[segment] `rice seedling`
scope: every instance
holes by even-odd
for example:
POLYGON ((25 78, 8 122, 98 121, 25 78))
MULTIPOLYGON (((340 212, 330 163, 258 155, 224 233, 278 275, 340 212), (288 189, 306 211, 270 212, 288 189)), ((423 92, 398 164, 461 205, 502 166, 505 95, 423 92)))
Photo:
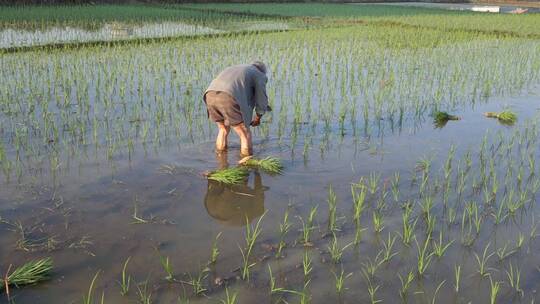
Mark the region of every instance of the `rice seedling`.
POLYGON ((500 202, 496 212, 492 212, 491 215, 493 216, 495 225, 498 225, 504 221, 508 215, 509 214, 505 213, 505 208, 504 210, 505 205, 504 200, 500 202))
MULTIPOLYGON (((192 286, 193 292, 196 295, 203 295, 207 290, 205 286, 204 287, 204 282, 208 276, 208 269, 206 268, 199 271, 198 272, 196 277, 195 275, 195 277, 190 274, 188 274, 189 278, 188 284, 192 286)), ((146 287, 145 285, 145 290, 143 291, 146 291, 146 287)))
POLYGON ((444 242, 443 244, 443 235, 441 230, 439 233, 439 240, 437 241, 433 241, 433 253, 436 257, 440 259, 451 245, 454 243, 454 240, 452 240, 445 244, 444 242))
POLYGON ((282 222, 279 225, 279 235, 280 233, 278 247, 276 253, 276 257, 281 257, 283 249, 286 245, 285 238, 289 231, 292 226, 288 219, 289 215, 289 210, 288 208, 285 212, 282 222))
POLYGON ((534 213, 532 216, 532 223, 531 228, 529 234, 529 239, 530 241, 533 240, 538 236, 537 231, 538 226, 539 222, 534 219, 534 213))
POLYGON ((431 238, 431 237, 436 225, 436 216, 434 215, 430 212, 425 215, 425 231, 426 238, 431 238))
POLYGON ((379 268, 383 263, 383 262, 381 258, 381 252, 379 252, 375 257, 374 261, 372 259, 368 257, 367 262, 362 263, 362 273, 371 277, 374 277, 377 272, 379 268))
POLYGON ((381 263, 385 263, 389 262, 392 258, 398 254, 398 252, 392 252, 397 236, 391 237, 391 233, 388 233, 388 237, 387 241, 382 240, 382 244, 383 248, 381 251, 382 255, 381 254, 382 258, 381 263))
POLYGON ((252 252, 253 247, 257 239, 262 231, 260 225, 261 222, 266 213, 266 210, 257 221, 254 227, 250 224, 248 219, 246 218, 245 238, 246 246, 243 250, 240 246, 238 246, 241 252, 243 263, 241 270, 241 276, 243 280, 249 281, 250 275, 250 268, 254 266, 257 263, 251 263, 250 259, 252 252))
POLYGON ((131 276, 127 274, 127 267, 131 257, 128 257, 124 263, 122 271, 122 276, 120 282, 121 291, 121 295, 124 296, 128 294, 130 289, 131 281, 131 276))
POLYGON ((52 251, 56 249, 59 242, 55 236, 47 236, 36 238, 32 238, 25 235, 23 230, 20 230, 20 238, 16 242, 16 248, 27 252, 31 252, 43 250, 52 251))
POLYGON ((524 243, 525 237, 520 231, 518 234, 518 236, 516 242, 515 250, 517 250, 521 249, 524 243))
POLYGON ((427 187, 429 183, 429 175, 427 170, 423 170, 425 171, 423 172, 419 186, 419 191, 421 195, 422 196, 423 196, 427 189, 427 187))
POLYGON ((352 276, 354 274, 350 273, 349 273, 345 275, 343 268, 341 268, 341 272, 338 274, 336 274, 333 270, 332 273, 335 278, 335 289, 337 294, 340 295, 342 294, 345 288, 344 287, 345 280, 352 276))
POLYGON ((328 229, 329 233, 334 233, 339 230, 338 229, 336 221, 337 219, 337 198, 335 193, 331 185, 329 186, 328 195, 328 200, 327 198, 329 212, 328 217, 328 229))
POLYGON ((208 174, 208 179, 223 183, 225 184, 232 185, 240 183, 246 179, 249 173, 249 172, 246 168, 242 167, 232 167, 228 168, 214 171, 208 174))
POLYGON ((372 196, 373 195, 377 192, 378 189, 381 176, 380 172, 379 174, 373 172, 369 174, 368 181, 368 186, 369 192, 372 196))
POLYGON ((317 206, 311 207, 310 212, 308 216, 307 222, 303 222, 305 221, 300 217, 298 218, 301 220, 302 224, 302 235, 301 240, 305 247, 306 246, 311 246, 311 233, 314 228, 314 222, 317 211, 318 205, 317 206))
POLYGON ((431 196, 425 196, 419 203, 420 206, 422 211, 423 215, 427 217, 430 213, 431 215, 431 211, 434 205, 434 198, 431 196))
POLYGON ((254 265, 255 267, 256 263, 251 263, 250 260, 250 256, 239 246, 240 252, 241 250, 242 261, 241 274, 241 278, 244 280, 249 281, 250 277, 250 270, 254 265))
POLYGON ((509 263, 508 268, 506 271, 509 286, 517 293, 523 298, 524 292, 521 288, 520 284, 521 280, 521 271, 519 267, 515 267, 515 270, 512 264, 513 263, 509 263))
POLYGON ((383 301, 376 298, 376 294, 380 287, 380 285, 376 285, 374 284, 369 276, 365 275, 365 279, 366 279, 368 293, 370 297, 370 303, 373 304, 381 303, 383 301))
POLYGON ((470 235, 473 231, 473 227, 475 232, 477 236, 480 232, 481 226, 483 220, 480 215, 479 217, 478 208, 475 202, 471 200, 466 206, 462 215, 461 231, 463 235, 464 231, 470 235))
POLYGON ((224 304, 236 304, 237 302, 237 292, 232 293, 234 294, 229 294, 229 290, 227 286, 225 289, 226 296, 225 294, 225 299, 221 299, 220 302, 224 304))
POLYGON ((400 235, 401 238, 403 243, 404 244, 408 246, 412 240, 414 236, 414 232, 418 219, 417 217, 413 222, 410 218, 412 213, 412 207, 408 206, 403 210, 402 217, 402 232, 400 235))
POLYGON ((306 304, 310 303, 310 297, 308 289, 308 284, 309 286, 310 281, 306 282, 305 281, 302 291, 297 291, 293 293, 296 294, 300 297, 299 302, 299 304, 306 304))
POLYGON ((380 196, 377 200, 377 202, 375 208, 378 211, 382 211, 387 209, 386 196, 387 198, 388 192, 386 191, 386 187, 385 184, 381 190, 380 195, 380 196))
POLYGON ((508 244, 508 242, 502 247, 497 249, 496 252, 497 255, 499 259, 500 262, 513 254, 518 251, 513 249, 511 250, 508 249, 509 242, 508 244))
POLYGON ((418 161, 417 162, 415 168, 416 171, 422 172, 424 177, 428 174, 431 168, 432 160, 431 158, 427 157, 423 157, 418 161))
POLYGON ((270 295, 272 295, 276 293, 284 291, 284 288, 278 287, 276 287, 276 283, 275 278, 273 275, 272 270, 269 264, 268 265, 269 274, 270 280, 270 295))
POLYGON ((215 264, 216 263, 220 253, 217 243, 222 233, 223 232, 219 232, 216 236, 212 244, 211 255, 211 256, 209 263, 211 264, 215 264))
POLYGON ((252 228, 252 226, 249 222, 248 218, 246 217, 245 235, 244 235, 246 243, 246 251, 248 256, 251 255, 252 250, 254 245, 261 233, 262 232, 260 224, 266 213, 266 210, 259 218, 256 223, 252 228))
POLYGON ((444 176, 445 180, 449 180, 452 172, 452 165, 455 155, 456 150, 456 146, 453 144, 452 144, 449 149, 447 158, 446 160, 443 168, 444 172, 444 176))
POLYGON ((94 300, 94 295, 95 283, 100 273, 100 271, 98 271, 94 276, 90 284, 87 294, 83 296, 82 302, 85 304, 91 304, 95 303, 94 300))
POLYGON ((53 262, 51 258, 45 258, 28 262, 16 268, 10 274, 11 264, 4 277, 4 284, 0 284, 0 290, 5 289, 7 294, 9 295, 9 287, 13 286, 18 288, 27 285, 32 285, 49 279, 51 272, 53 268, 53 262))
POLYGON ((460 288, 461 274, 461 265, 455 265, 454 268, 454 279, 455 277, 454 289, 456 293, 459 293, 460 288))
POLYGON ((409 271, 407 274, 407 276, 405 278, 401 276, 402 275, 398 273, 398 277, 401 283, 401 287, 399 291, 400 293, 400 297, 403 299, 405 299, 410 288, 411 284, 415 277, 413 271, 409 271))
POLYGON ((310 282, 309 280, 304 282, 304 290, 300 292, 298 291, 286 289, 281 287, 277 287, 275 278, 273 275, 270 265, 268 265, 269 274, 270 280, 270 295, 273 295, 279 293, 288 293, 298 295, 301 297, 301 301, 302 303, 306 303, 307 299, 307 295, 306 290, 310 282))
POLYGON ((377 211, 375 211, 372 213, 373 217, 373 227, 375 232, 378 233, 382 232, 382 229, 383 231, 385 227, 384 224, 384 219, 382 213, 377 211))
POLYGON ((505 124, 512 125, 517 121, 517 117, 516 113, 510 110, 505 110, 499 113, 495 112, 485 112, 484 115, 485 116, 489 118, 494 118, 498 119, 501 123, 505 124))
POLYGON ((362 180, 360 183, 351 185, 351 195, 352 193, 354 211, 353 218, 356 224, 358 224, 360 220, 362 214, 365 208, 366 188, 362 180), (360 189, 359 193, 355 190, 359 188, 360 189))
POLYGON ((451 225, 455 223, 456 222, 457 214, 456 209, 455 209, 451 207, 451 208, 448 209, 447 218, 448 224, 451 225))
POLYGON ((355 223, 355 231, 353 243, 356 247, 359 244, 362 238, 362 233, 368 228, 362 228, 360 224, 361 223, 355 223))
POLYGON ((352 243, 346 244, 345 246, 341 247, 339 246, 337 238, 335 234, 332 235, 332 240, 328 246, 327 246, 329 254, 330 254, 332 262, 336 264, 340 262, 343 254, 346 249, 352 245, 354 244, 352 243))
POLYGON ((418 274, 421 278, 427 270, 431 262, 433 255, 432 251, 431 253, 428 252, 429 238, 426 238, 423 245, 421 247, 419 244, 416 238, 415 237, 415 241, 417 249, 417 270, 418 274))
POLYGON ((302 266, 304 277, 304 282, 310 281, 309 280, 309 278, 312 271, 313 270, 312 259, 308 251, 304 251, 302 262, 302 266))
POLYGON ((519 200, 514 198, 514 189, 510 189, 509 193, 505 197, 505 206, 508 214, 513 216, 523 205, 522 204, 519 200))
POLYGON ((491 277, 492 276, 489 276, 490 284, 490 302, 491 304, 495 304, 497 299, 497 297, 501 287, 501 282, 497 281, 494 282, 491 277))
POLYGON ((134 210, 132 216, 132 217, 134 220, 133 224, 144 224, 149 223, 153 220, 149 219, 148 220, 143 218, 138 215, 138 207, 136 203, 134 205, 134 210))
POLYGON ((437 287, 434 293, 431 303, 434 304, 436 303, 436 297, 439 291, 442 287, 446 281, 444 279, 437 287))
POLYGON ((152 292, 149 290, 148 285, 148 279, 143 282, 137 284, 137 293, 139 301, 142 304, 151 304, 152 302, 152 292))
POLYGON ((489 260, 495 253, 495 252, 488 254, 490 243, 488 243, 485 247, 483 251, 483 253, 481 257, 476 253, 474 253, 474 255, 478 265, 478 273, 483 277, 488 276, 489 272, 487 271, 491 270, 487 267, 487 264, 489 260))
POLYGON ((165 279, 170 282, 174 281, 174 272, 172 268, 172 266, 170 262, 169 257, 164 257, 160 255, 160 262, 163 268, 167 275, 166 275, 165 279))
POLYGON ((391 182, 391 188, 392 196, 395 202, 397 203, 399 200, 400 191, 399 187, 400 179, 400 174, 399 172, 395 172, 393 178, 391 182))
POLYGON ((283 170, 283 165, 281 161, 281 160, 275 157, 268 157, 261 159, 257 159, 251 158, 241 163, 246 166, 259 168, 267 173, 272 174, 281 174, 283 170))

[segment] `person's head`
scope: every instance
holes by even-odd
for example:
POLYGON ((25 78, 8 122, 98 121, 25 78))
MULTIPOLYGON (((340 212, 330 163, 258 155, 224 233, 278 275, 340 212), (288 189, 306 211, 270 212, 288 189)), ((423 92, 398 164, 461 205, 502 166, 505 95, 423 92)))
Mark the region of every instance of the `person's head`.
POLYGON ((259 61, 253 61, 255 62, 250 63, 254 66, 260 71, 265 74, 267 74, 267 70, 266 66, 263 62, 259 61))

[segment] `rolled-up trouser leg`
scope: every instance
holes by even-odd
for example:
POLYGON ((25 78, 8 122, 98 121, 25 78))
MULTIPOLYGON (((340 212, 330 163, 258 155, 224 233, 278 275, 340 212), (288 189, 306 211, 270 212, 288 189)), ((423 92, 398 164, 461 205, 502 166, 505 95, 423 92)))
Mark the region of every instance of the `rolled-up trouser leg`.
POLYGON ((236 102, 233 97, 228 94, 224 92, 216 91, 210 91, 206 93, 205 97, 208 113, 209 118, 215 122, 221 122, 228 126, 233 126, 238 124, 243 123, 243 119, 240 107, 236 102))

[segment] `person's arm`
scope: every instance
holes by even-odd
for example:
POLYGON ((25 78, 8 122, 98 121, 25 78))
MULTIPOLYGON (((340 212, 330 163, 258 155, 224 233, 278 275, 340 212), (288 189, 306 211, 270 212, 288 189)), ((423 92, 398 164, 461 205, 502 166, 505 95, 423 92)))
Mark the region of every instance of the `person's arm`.
POLYGON ((261 75, 256 75, 255 80, 254 96, 253 96, 255 103, 255 110, 256 114, 251 124, 253 126, 259 126, 261 118, 266 112, 268 108, 268 99, 267 95, 266 90, 267 77, 261 73, 261 75))

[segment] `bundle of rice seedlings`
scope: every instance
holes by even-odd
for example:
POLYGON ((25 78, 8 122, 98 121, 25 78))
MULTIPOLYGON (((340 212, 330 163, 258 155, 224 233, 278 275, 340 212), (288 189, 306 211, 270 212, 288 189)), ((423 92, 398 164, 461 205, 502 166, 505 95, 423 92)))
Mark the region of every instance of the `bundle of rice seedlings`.
POLYGON ((446 112, 445 112, 438 111, 434 113, 434 125, 439 128, 444 127, 449 120, 460 120, 460 117, 453 115, 449 114, 446 112))
POLYGON ((242 167, 233 167, 214 171, 209 173, 207 177, 208 179, 213 180, 227 184, 231 185, 233 184, 237 184, 241 182, 248 176, 249 172, 246 168, 242 167))
POLYGON ((517 120, 517 114, 514 112, 509 110, 505 110, 499 113, 493 112, 487 112, 483 114, 487 117, 493 118, 497 118, 502 123, 511 125, 515 123, 517 120))
POLYGON ((283 166, 280 159, 273 157, 267 157, 259 160, 251 158, 242 163, 244 164, 244 165, 252 167, 256 167, 268 173, 273 174, 281 174, 283 169, 283 166))
POLYGON ((25 285, 31 285, 48 279, 53 266, 52 258, 48 257, 43 259, 31 261, 17 268, 10 274, 8 273, 4 278, 4 283, 0 286, 0 290, 4 288, 9 288, 9 286, 13 286, 18 287, 25 285))

